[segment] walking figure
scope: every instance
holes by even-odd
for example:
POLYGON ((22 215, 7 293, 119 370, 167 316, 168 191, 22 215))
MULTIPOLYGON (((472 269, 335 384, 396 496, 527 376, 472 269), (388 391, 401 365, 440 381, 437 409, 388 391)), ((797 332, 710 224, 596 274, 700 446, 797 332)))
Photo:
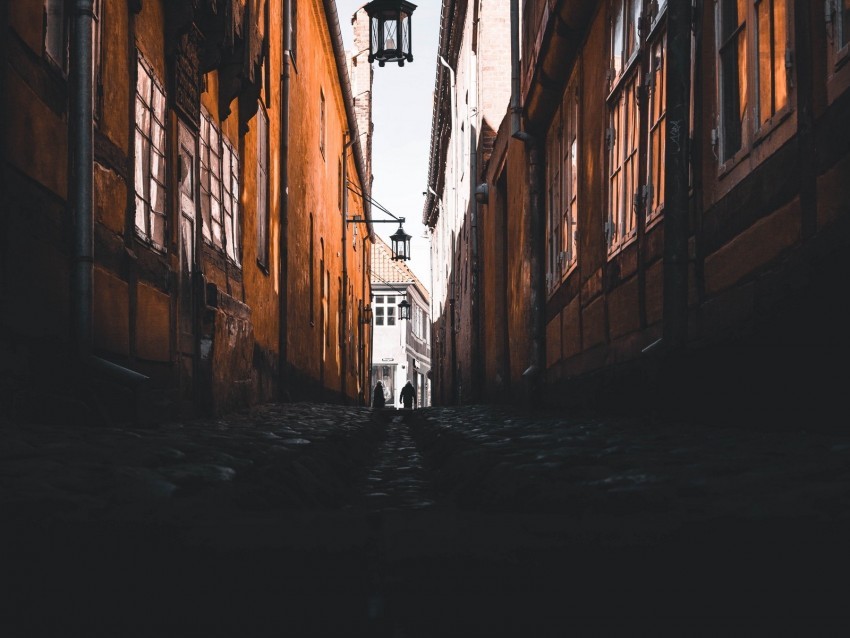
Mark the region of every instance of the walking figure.
POLYGON ((416 408, 416 392, 414 387, 409 380, 401 391, 400 398, 405 409, 411 409, 412 407, 416 408))
POLYGON ((378 381, 375 387, 373 395, 372 407, 379 407, 381 408, 385 406, 385 401, 384 390, 382 382, 378 381))

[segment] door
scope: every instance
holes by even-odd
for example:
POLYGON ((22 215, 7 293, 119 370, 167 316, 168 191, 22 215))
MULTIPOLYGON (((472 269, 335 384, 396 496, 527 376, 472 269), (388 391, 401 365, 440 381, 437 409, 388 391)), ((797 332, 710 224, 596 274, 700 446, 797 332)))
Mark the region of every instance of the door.
POLYGON ((197 360, 198 354, 196 346, 197 320, 197 305, 195 280, 198 269, 198 261, 196 247, 196 224, 199 194, 198 183, 197 136, 181 121, 178 121, 178 154, 177 175, 179 187, 178 205, 179 209, 178 223, 180 266, 178 289, 178 348, 180 372, 181 412, 194 414, 194 405, 197 399, 197 360))

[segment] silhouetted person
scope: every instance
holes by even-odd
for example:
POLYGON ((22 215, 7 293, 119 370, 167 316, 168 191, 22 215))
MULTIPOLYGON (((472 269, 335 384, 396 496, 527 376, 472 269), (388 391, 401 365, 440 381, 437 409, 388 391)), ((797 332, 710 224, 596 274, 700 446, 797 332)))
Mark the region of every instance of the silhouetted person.
POLYGON ((412 407, 416 407, 416 392, 414 387, 409 380, 400 392, 400 398, 405 409, 411 409, 412 407))
POLYGON ((384 389, 383 385, 380 381, 376 384, 373 395, 372 407, 385 407, 385 402, 384 389))

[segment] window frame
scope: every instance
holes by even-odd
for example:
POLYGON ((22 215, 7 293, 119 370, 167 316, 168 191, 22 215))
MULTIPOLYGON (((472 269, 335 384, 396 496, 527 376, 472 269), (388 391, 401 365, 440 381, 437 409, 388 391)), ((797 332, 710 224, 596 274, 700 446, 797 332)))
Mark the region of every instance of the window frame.
MULTIPOLYGON (((653 22, 651 30, 646 40, 648 65, 645 85, 646 89, 645 101, 646 107, 645 165, 646 174, 643 197, 645 224, 649 227, 664 215, 665 203, 666 174, 665 167, 667 116, 667 77, 668 35, 666 19, 666 2, 664 2, 653 22), (652 137, 655 132, 660 130, 658 137, 658 154, 653 153, 654 147, 652 137), (654 99, 660 91, 658 117, 654 118, 654 99), (656 56, 655 52, 659 45, 661 53, 661 67, 655 67, 656 56), (657 188, 654 182, 653 165, 657 158, 657 188)), ((695 84, 691 75, 691 92, 695 84)), ((692 52, 694 40, 691 36, 692 52)))
POLYGON ((237 267, 241 267, 241 251, 242 247, 241 226, 241 198, 242 164, 236 146, 225 135, 220 125, 215 122, 207 109, 201 105, 201 122, 199 138, 200 156, 200 188, 202 235, 204 243, 220 253, 237 267), (226 168, 229 175, 225 176, 226 168))
POLYGON ((546 268, 547 293, 551 296, 573 271, 577 264, 578 256, 578 217, 579 205, 578 192, 580 181, 581 164, 579 155, 581 147, 580 63, 577 63, 569 79, 560 104, 550 126, 546 152, 547 161, 546 268), (572 226, 571 236, 567 237, 567 226, 572 226))
POLYGON ((67 0, 44 0, 43 7, 43 55, 50 65, 64 76, 68 75, 69 69, 70 23, 70 14, 67 0), (61 27, 61 34, 52 35, 54 26, 61 27), (62 53, 53 50, 54 43, 58 43, 62 53), (62 59, 57 59, 58 54, 62 59))
POLYGON ((319 149, 323 160, 326 160, 326 126, 327 122, 326 103, 326 97, 323 88, 320 87, 320 104, 319 113, 320 117, 319 138, 319 149))
POLYGON ((269 122, 265 107, 261 104, 258 112, 257 143, 257 262, 261 270, 267 275, 269 274, 269 265, 270 249, 269 240, 270 218, 270 207, 269 168, 270 161, 269 134, 269 122))
POLYGON ((643 115, 638 93, 643 79, 642 60, 646 37, 644 31, 646 27, 646 3, 641 0, 611 0, 609 22, 609 82, 606 100, 607 121, 605 146, 606 152, 606 195, 604 237, 608 258, 612 258, 637 238, 638 216, 635 204, 641 187, 640 178, 642 152, 641 125, 643 115), (628 108, 630 103, 634 110, 632 130, 625 127, 626 119, 630 114, 628 108), (629 176, 634 186, 634 192, 627 196, 623 191, 629 176), (635 143, 628 153, 624 142, 628 141, 630 132, 635 143), (616 43, 617 25, 622 16, 620 37, 622 42, 616 43), (616 194, 619 201, 615 211, 614 199, 615 183, 621 184, 616 194), (618 45, 620 47, 620 68, 616 69, 618 45), (632 50, 627 49, 633 35, 632 50), (613 169, 615 158, 618 166, 613 169), (624 136, 620 126, 626 129, 624 136))
MULTIPOLYGON (((726 131, 723 107, 725 103, 723 84, 724 79, 721 57, 721 43, 723 0, 715 2, 714 18, 715 40, 716 87, 715 91, 716 107, 715 152, 718 159, 718 176, 722 178, 731 173, 768 139, 775 137, 774 132, 783 127, 795 112, 794 98, 796 89, 794 60, 794 3, 788 0, 743 0, 746 7, 744 48, 745 82, 746 95, 742 96, 745 105, 740 135, 741 139, 740 148, 728 155, 723 146, 726 131), (756 5, 765 1, 785 3, 785 41, 786 60, 780 65, 785 71, 785 103, 762 122, 760 117, 758 100, 760 64, 758 53, 758 23, 756 5)), ((738 72, 740 78, 741 64, 739 59, 738 72)), ((764 157, 758 157, 755 162, 759 163, 764 157)))
POLYGON ((829 105, 850 88, 850 6, 845 9, 841 0, 828 0, 830 4, 830 13, 826 28, 827 32, 827 100, 829 105), (847 29, 847 34, 843 33, 845 25, 847 29), (846 39, 842 47, 842 38, 846 39))
POLYGON ((168 200, 169 194, 167 181, 168 165, 168 147, 167 136, 169 116, 167 106, 167 93, 164 85, 157 76, 153 67, 137 48, 136 53, 136 84, 134 92, 134 180, 134 233, 137 239, 158 252, 165 253, 169 237, 168 208, 168 200), (161 189, 161 211, 154 209, 150 188, 154 180, 161 189), (141 97, 139 83, 143 71, 151 83, 147 101, 141 97), (161 179, 155 178, 152 163, 154 149, 162 161, 162 172, 161 179), (139 120, 140 100, 143 107, 148 113, 148 131, 141 131, 139 120), (154 145, 153 128, 155 119, 161 130, 161 148, 154 145), (153 227, 154 217, 161 217, 161 242, 154 236, 153 227), (158 91, 160 98, 159 104, 161 117, 154 115, 154 91, 158 91), (143 204, 142 217, 143 229, 139 225, 139 203, 143 204), (145 155, 148 159, 147 174, 143 167, 145 155), (143 191, 139 192, 139 178, 142 179, 143 191), (140 151, 140 140, 143 144, 140 151), (143 187, 147 180, 147 188, 143 187))

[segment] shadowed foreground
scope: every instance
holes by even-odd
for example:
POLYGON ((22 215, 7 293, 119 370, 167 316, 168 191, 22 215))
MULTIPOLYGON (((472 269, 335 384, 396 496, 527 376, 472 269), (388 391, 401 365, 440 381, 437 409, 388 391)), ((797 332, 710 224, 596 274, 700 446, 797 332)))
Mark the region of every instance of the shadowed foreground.
POLYGON ((219 419, 136 430, 5 424, 0 428, 0 496, 3 506, 1 627, 5 636, 544 636, 662 632, 695 635, 819 632, 837 636, 849 629, 850 438, 800 432, 758 432, 578 415, 525 414, 491 407, 435 408, 406 412, 287 403, 219 419))

